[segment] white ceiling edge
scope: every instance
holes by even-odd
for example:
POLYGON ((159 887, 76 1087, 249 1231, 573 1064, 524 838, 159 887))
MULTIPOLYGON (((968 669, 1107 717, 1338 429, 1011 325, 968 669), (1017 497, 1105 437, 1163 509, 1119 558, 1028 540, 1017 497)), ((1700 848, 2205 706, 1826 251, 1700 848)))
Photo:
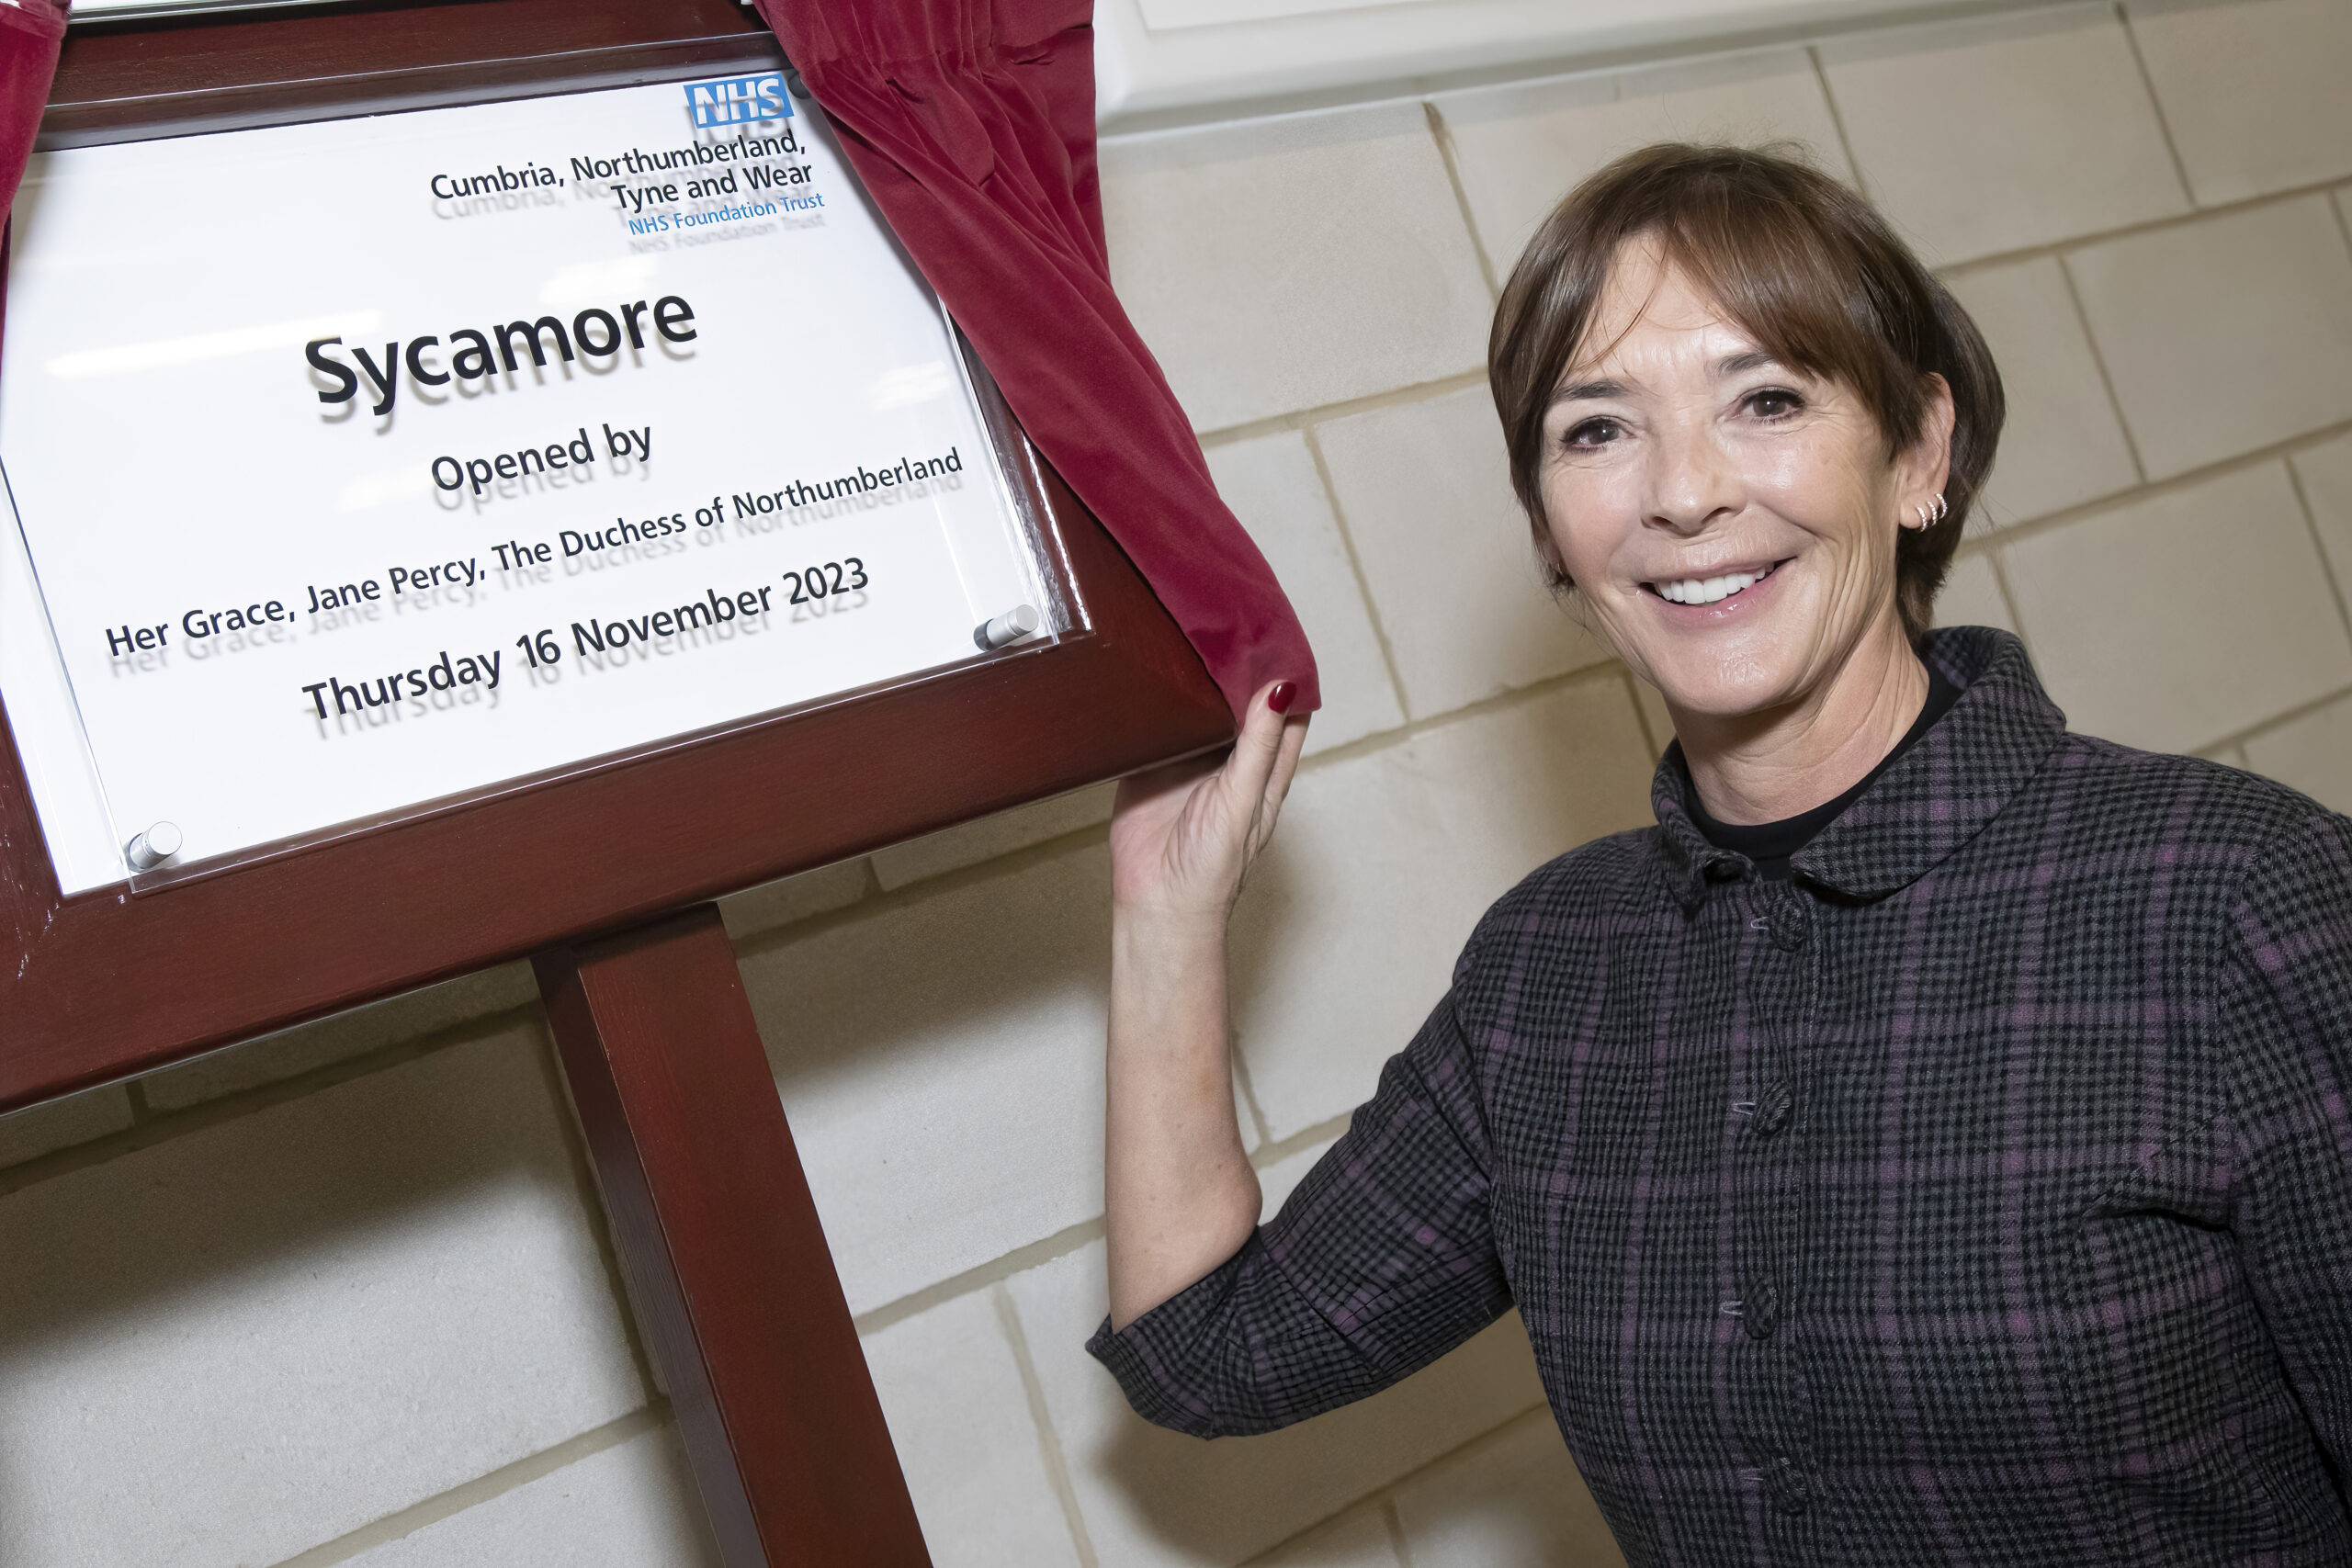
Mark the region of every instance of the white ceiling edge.
MULTIPOLYGON (((1104 132, 1123 132, 1301 108, 1769 42, 1836 29, 2039 7, 2069 0, 1649 0, 1630 8, 1618 0, 1095 0, 1097 122, 1104 132), (1196 17, 1197 24, 1152 27, 1146 14, 1196 17)), ((94 19, 302 6, 329 0, 73 0, 74 17, 94 19)))
POLYGON ((1649 0, 1630 8, 1617 0, 1344 0, 1334 9, 1329 0, 1095 0, 1097 120, 1106 133, 1231 118, 1774 42, 1837 30, 2042 7, 2068 0, 1649 0), (1151 27, 1147 14, 1203 16, 1195 24, 1151 27))

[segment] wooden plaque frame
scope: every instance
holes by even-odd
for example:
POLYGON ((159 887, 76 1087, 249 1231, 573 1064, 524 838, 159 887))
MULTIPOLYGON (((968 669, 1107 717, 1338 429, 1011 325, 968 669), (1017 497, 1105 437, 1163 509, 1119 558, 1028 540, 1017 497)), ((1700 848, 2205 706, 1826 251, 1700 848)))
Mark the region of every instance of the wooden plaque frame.
MULTIPOLYGON (((133 896, 124 886, 61 897, 12 734, 0 727, 0 1111, 154 1069, 219 1046, 482 966, 532 954, 616 1238, 729 1568, 927 1561, 726 940, 709 898, 1229 741, 1232 718, 1196 657, 1123 553, 1042 461, 1042 494, 1091 630, 889 689, 775 717, 715 737, 133 896)), ((772 34, 733 0, 357 0, 333 6, 78 25, 68 34, 43 130, 44 146, 183 133, 610 86, 781 59, 772 34)))

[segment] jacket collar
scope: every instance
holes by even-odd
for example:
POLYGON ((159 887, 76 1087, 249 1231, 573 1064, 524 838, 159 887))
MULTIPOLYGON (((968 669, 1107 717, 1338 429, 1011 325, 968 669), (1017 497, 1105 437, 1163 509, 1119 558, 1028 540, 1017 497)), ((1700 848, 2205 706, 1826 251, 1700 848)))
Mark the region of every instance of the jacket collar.
MULTIPOLYGON (((1856 801, 1793 858, 1796 878, 1852 900, 1883 897, 1926 874, 1980 831, 2038 770, 2064 734, 2064 716, 2042 691, 2023 645, 2011 634, 1985 627, 1954 627, 1930 631, 1920 653, 1962 692, 1953 706, 1856 801)), ((1748 877, 1753 868, 1747 857, 1710 843, 1690 819, 1683 795, 1685 773, 1677 741, 1661 759, 1652 784, 1662 872, 1669 890, 1687 911, 1702 901, 1711 885, 1748 877)))

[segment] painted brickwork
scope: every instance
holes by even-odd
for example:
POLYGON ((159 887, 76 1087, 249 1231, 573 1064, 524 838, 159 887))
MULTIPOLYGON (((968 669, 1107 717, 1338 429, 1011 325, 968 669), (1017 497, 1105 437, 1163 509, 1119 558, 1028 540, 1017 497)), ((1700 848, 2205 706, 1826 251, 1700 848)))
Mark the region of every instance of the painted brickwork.
MULTIPOLYGON (((1557 194, 1618 150, 1668 135, 1797 141, 1893 214, 1978 315, 2007 375, 2013 414, 1987 511, 1947 591, 1942 617, 2016 628, 2080 728, 2250 766, 2352 809, 2352 0, 2073 6, 1117 141, 1104 151, 1111 239, 1120 287, 1200 428, 1218 480, 1291 589, 1324 661, 1329 699, 1274 853, 1251 885, 1237 931, 1237 1083, 1271 1201, 1306 1169, 1429 1007, 1476 913, 1528 867, 1589 836, 1643 822, 1660 711, 1543 595, 1511 506, 1478 365, 1498 273, 1557 194)), ((509 967, 0 1122, 0 1564, 19 1567, 699 1568, 711 1561, 669 1418, 630 1324, 526 971, 509 967)), ((1285 1568, 1486 1568, 1618 1562, 1560 1448, 1514 1321, 1380 1398, 1272 1438, 1202 1446, 1142 1426, 1079 1346, 1102 1308, 1099 1182, 1107 793, 1094 790, 733 899, 728 920, 922 1514, 942 1568, 1278 1564, 1285 1568)))

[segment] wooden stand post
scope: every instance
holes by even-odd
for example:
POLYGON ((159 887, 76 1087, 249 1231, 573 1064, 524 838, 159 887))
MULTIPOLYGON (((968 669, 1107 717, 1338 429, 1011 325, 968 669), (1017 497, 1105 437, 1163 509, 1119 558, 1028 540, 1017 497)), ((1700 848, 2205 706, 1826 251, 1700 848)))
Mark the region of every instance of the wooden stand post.
POLYGON ((541 953, 534 965, 650 1349, 667 1383, 692 1465, 727 1568, 926 1568, 930 1561, 781 1105, 728 938, 711 905, 623 934, 541 953))

